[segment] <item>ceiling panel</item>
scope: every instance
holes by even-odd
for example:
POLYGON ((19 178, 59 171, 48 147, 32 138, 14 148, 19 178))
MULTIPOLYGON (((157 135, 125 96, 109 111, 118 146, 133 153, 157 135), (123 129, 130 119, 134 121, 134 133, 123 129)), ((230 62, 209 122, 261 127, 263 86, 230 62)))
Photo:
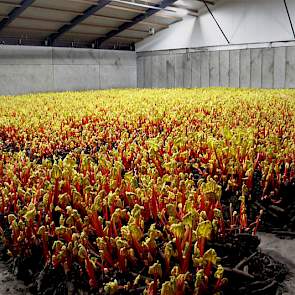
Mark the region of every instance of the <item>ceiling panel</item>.
POLYGON ((30 7, 24 11, 21 15, 22 16, 31 17, 35 17, 42 18, 45 20, 47 19, 61 21, 68 21, 74 17, 78 14, 78 12, 72 11, 63 11, 52 9, 45 9, 37 7, 30 7))
POLYGON ((45 0, 36 0, 33 4, 33 6, 39 6, 51 8, 63 9, 67 10, 68 9, 83 11, 87 9, 87 8, 92 5, 88 3, 83 3, 82 1, 56 0, 49 0, 51 1, 45 0))
POLYGON ((101 15, 93 15, 95 16, 91 16, 84 21, 83 24, 85 23, 86 24, 103 25, 112 26, 117 28, 119 26, 125 21, 124 19, 120 19, 109 17, 108 17, 101 15))
POLYGON ((95 34, 101 35, 105 35, 109 30, 108 28, 103 28, 87 26, 82 26, 80 25, 70 30, 69 32, 74 33, 84 33, 93 34, 95 37, 95 34))
POLYGON ((118 18, 131 19, 138 15, 139 14, 138 12, 134 12, 123 10, 119 10, 108 7, 104 7, 104 8, 100 10, 97 14, 106 16, 118 18))
POLYGON ((61 23, 44 21, 37 20, 24 18, 20 17, 13 21, 9 27, 18 27, 20 30, 28 28, 33 28, 44 29, 53 31, 57 31, 60 27, 62 25, 61 23))
POLYGON ((11 37, 11 38, 22 39, 36 39, 41 40, 47 36, 47 34, 53 31, 46 31, 35 28, 31 29, 24 29, 20 31, 19 28, 12 27, 8 28, 7 28, 0 32, 0 36, 11 37))
MULTIPOLYGON (((3 36, 13 39, 21 38, 34 39, 35 43, 40 43, 52 33, 57 32, 60 28, 69 23, 78 15, 82 15, 85 10, 98 2, 94 0, 36 0, 33 4, 19 15, 19 16, 0 32, 0 43, 3 36)), ((100 37, 104 37, 108 32, 113 31, 125 23, 130 23, 136 16, 145 12, 149 7, 141 7, 140 5, 154 6, 162 0, 118 0, 112 2, 89 17, 58 38, 56 43, 78 41, 89 44, 94 40, 100 37), (122 1, 136 2, 139 6, 122 3, 122 1)), ((152 27, 157 32, 182 19, 177 13, 170 12, 166 10, 162 10, 147 18, 115 36, 110 39, 105 41, 105 46, 115 46, 131 44, 149 36, 149 31, 152 27)), ((16 7, 21 3, 21 0, 0 0, 0 20, 11 12, 16 7)), ((203 5, 200 1, 194 0, 179 0, 172 5, 195 11, 199 10, 203 5)))

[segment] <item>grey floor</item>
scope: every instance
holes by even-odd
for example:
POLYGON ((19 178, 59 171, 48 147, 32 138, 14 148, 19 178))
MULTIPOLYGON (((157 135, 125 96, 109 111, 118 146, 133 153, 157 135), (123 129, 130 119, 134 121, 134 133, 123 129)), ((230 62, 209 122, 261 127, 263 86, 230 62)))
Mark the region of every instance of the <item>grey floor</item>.
POLYGON ((281 239, 271 234, 265 233, 258 233, 261 240, 260 248, 264 253, 268 254, 277 260, 285 264, 288 268, 290 272, 286 279, 284 283, 282 295, 295 295, 295 240, 281 239))

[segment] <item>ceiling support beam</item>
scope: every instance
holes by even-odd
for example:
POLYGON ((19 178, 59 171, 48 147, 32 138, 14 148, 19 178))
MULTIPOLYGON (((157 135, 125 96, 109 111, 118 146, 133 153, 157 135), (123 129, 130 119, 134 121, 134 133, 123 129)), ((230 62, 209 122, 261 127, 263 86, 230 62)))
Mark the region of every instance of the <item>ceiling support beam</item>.
POLYGON ((111 0, 100 0, 96 2, 98 3, 96 4, 91 6, 87 9, 81 14, 72 19, 69 24, 66 24, 60 28, 57 32, 52 34, 46 38, 46 39, 48 45, 53 45, 54 41, 61 36, 72 29, 73 28, 78 25, 92 15, 104 7, 111 3, 111 0))
POLYGON ((113 30, 109 32, 103 37, 98 38, 90 43, 94 44, 95 48, 100 48, 103 42, 117 35, 126 30, 139 23, 158 12, 159 12, 158 7, 163 9, 177 1, 178 0, 163 0, 158 4, 154 6, 158 9, 151 8, 133 18, 131 22, 126 22, 121 25, 115 30, 113 30))
MULTIPOLYGON (((40 18, 36 17, 32 17, 20 16, 17 18, 24 20, 40 21, 41 22, 65 25, 65 24, 69 24, 69 22, 57 20, 40 18)), ((114 29, 117 27, 115 26, 103 25, 97 24, 93 24, 81 23, 80 26, 87 27, 95 27, 105 29, 114 29)), ((144 33, 148 33, 148 30, 146 29, 135 29, 131 28, 133 29, 128 29, 131 31, 144 33)), ((0 14, 0 18, 4 18, 8 16, 0 14)))
POLYGON ((25 10, 34 2, 36 1, 34 0, 23 0, 20 4, 11 11, 6 18, 3 19, 0 23, 0 31, 4 29, 6 27, 12 22, 25 10))
POLYGON ((208 11, 211 15, 218 27, 222 34, 226 40, 229 45, 230 43, 230 42, 226 35, 219 24, 212 12, 207 3, 209 1, 202 0, 202 1, 206 7, 208 11))
POLYGON ((288 6, 286 0, 284 0, 284 3, 288 17, 289 21, 292 31, 294 39, 295 39, 295 32, 291 17, 289 11, 288 6))
MULTIPOLYGON (((36 5, 31 5, 31 8, 33 8, 55 12, 65 12, 71 14, 75 16, 84 14, 76 10, 68 9, 61 9, 36 5)), ((104 15, 95 14, 91 17, 102 19, 117 21, 124 22, 131 22, 131 20, 126 19, 122 18, 106 16, 104 15)), ((168 25, 154 22, 146 22, 145 21, 141 22, 142 25, 146 25, 150 27, 156 26, 157 27, 164 28, 162 29, 168 28, 168 25)), ((107 7, 115 9, 130 11, 129 8, 116 6, 117 5, 108 5, 107 7)), ((4 5, 11 6, 21 6, 18 4, 19 5, 1 1, 0 5, 6 4, 4 5)))
MULTIPOLYGON (((206 3, 213 6, 214 4, 215 6, 215 2, 213 1, 205 0, 206 3)), ((204 4, 204 1, 202 0, 196 0, 199 2, 203 2, 204 4)))

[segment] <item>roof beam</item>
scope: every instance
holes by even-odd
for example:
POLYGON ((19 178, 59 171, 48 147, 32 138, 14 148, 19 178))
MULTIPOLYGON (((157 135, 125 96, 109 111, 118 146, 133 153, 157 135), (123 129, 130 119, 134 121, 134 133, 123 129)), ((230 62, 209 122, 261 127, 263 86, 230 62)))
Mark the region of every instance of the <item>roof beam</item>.
POLYGON ((290 14, 288 6, 286 0, 284 0, 284 3, 288 17, 290 25, 293 35, 293 36, 295 40, 295 32, 292 20, 290 14))
POLYGON ((110 0, 101 0, 96 2, 98 3, 96 4, 91 6, 87 9, 80 15, 77 16, 70 21, 70 24, 66 24, 59 29, 57 33, 53 33, 45 40, 49 41, 49 45, 53 44, 55 40, 73 28, 98 11, 107 5, 112 1, 110 0))
POLYGON ((23 0, 20 4, 11 11, 6 18, 3 19, 0 23, 0 31, 4 29, 6 27, 12 22, 25 10, 34 2, 36 1, 34 0, 23 0))
MULTIPOLYGON (((28 27, 10 26, 9 28, 12 30, 20 31, 21 30, 25 32, 41 32, 39 33, 46 32, 52 32, 55 30, 47 29, 28 27)), ((92 35, 93 36, 97 36, 97 34, 95 33, 77 32, 67 32, 68 36, 69 36, 73 35, 73 38, 78 38, 84 36, 89 36, 90 39, 92 35)), ((118 39, 129 40, 138 41, 144 39, 144 35, 142 38, 129 36, 119 36, 115 37, 118 39)), ((102 37, 105 36, 101 34, 100 36, 102 37)))
MULTIPOLYGON (((31 8, 40 9, 55 12, 64 12, 75 15, 81 15, 84 14, 76 10, 66 9, 61 9, 49 7, 42 6, 36 5, 31 5, 31 8)), ((127 19, 115 17, 106 16, 97 14, 93 14, 92 17, 102 19, 114 21, 127 22, 132 21, 127 19)), ((142 25, 146 25, 150 27, 155 27, 153 26, 164 28, 168 28, 168 25, 154 22, 146 22, 145 21, 141 22, 142 25)), ((4 2, 0 2, 0 5, 4 4, 6 5, 13 6, 13 4, 12 3, 4 2)), ((109 4, 108 7, 110 7, 109 4)))
MULTIPOLYGON (((65 25, 63 24, 69 24, 69 22, 65 21, 56 20, 50 19, 45 18, 47 19, 37 17, 33 17, 19 16, 18 19, 27 20, 38 21, 48 23, 65 25)), ((93 27, 97 28, 106 29, 115 29, 116 27, 117 26, 103 25, 97 24, 81 23, 80 26, 82 27, 86 27, 93 28, 93 27)), ((149 31, 146 29, 135 29, 133 28, 128 30, 138 32, 146 33, 149 31)), ((0 13, 0 18, 4 18, 8 16, 1 14, 0 13)))
POLYGON ((206 0, 205 1, 201 0, 196 0, 199 2, 205 2, 205 3, 213 6, 214 4, 215 6, 215 2, 214 1, 206 0))
MULTIPOLYGON (((92 42, 91 41, 92 45, 94 42, 95 46, 95 47, 99 48, 103 42, 117 35, 142 21, 158 12, 159 12, 159 10, 150 8, 144 12, 138 15, 131 20, 131 22, 126 22, 121 25, 115 30, 113 30, 109 32, 103 37, 98 38, 92 42)), ((178 0, 162 0, 159 4, 155 5, 156 7, 161 8, 165 8, 170 5, 177 1, 178 0)))
POLYGON ((230 42, 226 35, 222 29, 220 25, 213 14, 213 13, 209 7, 207 3, 207 1, 203 0, 202 1, 206 7, 208 11, 212 17, 219 29, 229 45, 230 43, 230 42))

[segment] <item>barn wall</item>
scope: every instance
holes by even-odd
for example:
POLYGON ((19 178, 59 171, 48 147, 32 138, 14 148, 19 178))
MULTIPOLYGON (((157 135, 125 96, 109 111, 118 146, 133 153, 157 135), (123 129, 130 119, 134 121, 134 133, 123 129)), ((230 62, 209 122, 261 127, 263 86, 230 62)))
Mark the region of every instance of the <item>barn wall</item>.
POLYGON ((196 87, 214 87, 219 86, 223 87, 246 88, 295 88, 295 46, 279 46, 275 47, 250 48, 226 50, 222 49, 210 49, 202 50, 194 49, 158 51, 137 53, 138 87, 150 87, 154 88, 163 87, 183 87, 187 88, 196 87))
POLYGON ((137 82, 136 63, 136 53, 127 51, 96 50, 88 49, 64 48, 12 46, 0 46, 0 95, 9 95, 38 92, 99 89, 118 88, 129 88, 136 87, 137 82))

